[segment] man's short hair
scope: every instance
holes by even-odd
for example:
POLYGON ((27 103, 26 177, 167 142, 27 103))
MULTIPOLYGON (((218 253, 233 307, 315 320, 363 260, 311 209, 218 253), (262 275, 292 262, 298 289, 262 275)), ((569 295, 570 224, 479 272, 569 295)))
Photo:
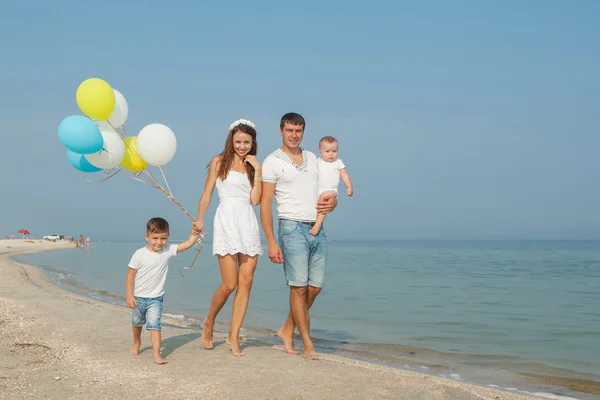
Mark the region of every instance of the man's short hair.
POLYGON ((338 142, 336 138, 332 136, 324 136, 319 142, 319 148, 321 147, 322 143, 334 143, 338 142))
POLYGON ((305 127, 305 120, 301 115, 297 113, 292 112, 290 113, 286 113, 286 114, 282 116, 280 123, 281 130, 284 126, 286 122, 292 125, 301 125, 304 129, 305 127))
POLYGON ((149 220, 146 225, 146 234, 169 233, 169 224, 165 219, 158 217, 156 217, 149 220))

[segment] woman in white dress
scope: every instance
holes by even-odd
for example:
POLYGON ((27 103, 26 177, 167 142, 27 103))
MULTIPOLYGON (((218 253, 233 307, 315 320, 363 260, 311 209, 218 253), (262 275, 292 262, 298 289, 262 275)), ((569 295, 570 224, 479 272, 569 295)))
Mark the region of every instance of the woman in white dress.
POLYGON ((241 119, 231 124, 223 152, 211 160, 203 194, 200 199, 198 209, 198 222, 203 228, 205 214, 209 206, 215 185, 218 191, 219 203, 214 219, 213 234, 213 255, 218 256, 222 282, 213 295, 208 314, 204 322, 202 333, 202 345, 207 349, 213 349, 212 337, 215 319, 231 293, 236 290, 233 303, 233 311, 227 343, 231 345, 233 356, 243 356, 239 342, 239 332, 247 309, 253 278, 257 263, 258 256, 263 253, 258 222, 252 205, 259 205, 262 191, 262 173, 261 166, 256 158, 257 146, 255 125, 250 121, 241 119))

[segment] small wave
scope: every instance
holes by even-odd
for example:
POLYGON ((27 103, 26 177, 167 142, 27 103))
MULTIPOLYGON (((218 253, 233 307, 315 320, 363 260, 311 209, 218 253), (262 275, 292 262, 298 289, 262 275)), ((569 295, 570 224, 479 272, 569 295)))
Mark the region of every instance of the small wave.
POLYGON ((179 314, 174 314, 164 313, 164 317, 165 316, 169 318, 180 320, 184 320, 186 318, 185 315, 179 314))
MULTIPOLYGON (((519 390, 515 388, 511 387, 502 387, 498 385, 493 384, 489 384, 485 386, 496 389, 514 392, 527 395, 545 398, 555 400, 580 400, 580 399, 572 397, 560 395, 544 392, 532 392, 523 390, 519 390)), ((449 376, 451 377, 457 374, 453 374, 449 376)))
POLYGON ((458 374, 450 374, 449 377, 458 381, 462 381, 462 377, 458 374))
POLYGON ((550 399, 557 400, 580 400, 580 399, 572 397, 553 394, 552 393, 540 392, 539 392, 518 391, 518 393, 534 396, 550 399))

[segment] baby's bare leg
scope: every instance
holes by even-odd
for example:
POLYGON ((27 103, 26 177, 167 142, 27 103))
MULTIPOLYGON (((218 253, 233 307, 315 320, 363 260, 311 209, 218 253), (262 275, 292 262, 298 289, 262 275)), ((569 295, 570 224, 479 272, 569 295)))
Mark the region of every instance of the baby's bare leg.
MULTIPOLYGON (((318 213, 315 224, 313 226, 309 232, 311 235, 316 236, 318 233, 326 217, 326 213, 318 213)), ((334 191, 324 191, 319 197, 319 201, 327 200, 328 199, 337 197, 337 193, 334 191)))

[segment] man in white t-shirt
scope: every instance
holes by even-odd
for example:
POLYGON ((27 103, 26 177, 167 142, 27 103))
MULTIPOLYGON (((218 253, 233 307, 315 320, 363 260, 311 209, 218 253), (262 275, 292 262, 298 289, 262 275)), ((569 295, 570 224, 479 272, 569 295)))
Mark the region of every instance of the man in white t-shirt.
POLYGON ((323 287, 327 256, 327 240, 324 227, 317 235, 311 235, 309 231, 316 221, 317 213, 329 213, 337 206, 337 199, 333 198, 319 201, 317 158, 313 153, 300 148, 306 122, 300 114, 288 113, 281 118, 280 129, 283 145, 268 156, 264 161, 262 169, 263 184, 260 211, 262 225, 268 244, 268 254, 271 261, 283 265, 287 283, 290 288, 290 313, 286 321, 277 333, 284 344, 286 352, 293 354, 300 354, 293 348, 293 333, 297 326, 303 342, 303 357, 311 359, 318 359, 310 334, 309 317, 309 309, 323 287), (272 206, 274 196, 277 200, 278 228, 278 242, 274 236, 272 206))
POLYGON ((194 246, 201 231, 201 226, 197 221, 193 225, 192 232, 187 240, 179 244, 167 245, 169 234, 169 224, 164 218, 153 218, 147 222, 145 237, 148 245, 137 250, 132 256, 128 266, 128 272, 126 280, 126 305, 132 309, 132 321, 134 342, 130 351, 131 355, 137 356, 141 345, 141 334, 144 323, 149 332, 153 349, 154 361, 158 364, 168 364, 160 355, 161 333, 161 320, 163 304, 164 287, 170 259, 178 253, 186 250, 194 246))

